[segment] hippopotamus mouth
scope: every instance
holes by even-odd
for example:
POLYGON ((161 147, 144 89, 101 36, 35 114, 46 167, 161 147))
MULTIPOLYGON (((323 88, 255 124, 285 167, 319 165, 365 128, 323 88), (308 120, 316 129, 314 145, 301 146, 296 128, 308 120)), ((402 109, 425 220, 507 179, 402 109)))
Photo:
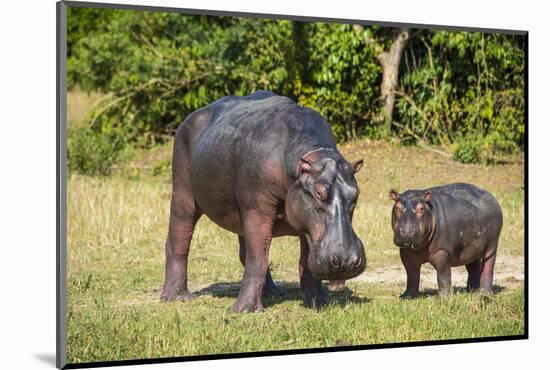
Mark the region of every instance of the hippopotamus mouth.
POLYGON ((415 245, 412 243, 403 243, 405 244, 401 247, 399 248, 409 248, 414 250, 415 249, 415 245))
POLYGON ((346 280, 357 276, 365 270, 366 264, 366 256, 361 242, 357 247, 351 249, 345 253, 337 254, 327 253, 321 248, 313 248, 308 259, 308 268, 314 277, 321 280, 346 280))
POLYGON ((394 240, 394 244, 399 248, 402 249, 421 250, 423 246, 421 242, 415 241, 394 240))
POLYGON ((357 276, 363 272, 365 268, 365 263, 363 259, 362 261, 352 268, 348 270, 337 270, 331 267, 325 266, 309 266, 310 271, 315 278, 321 280, 347 280, 353 278, 357 276))

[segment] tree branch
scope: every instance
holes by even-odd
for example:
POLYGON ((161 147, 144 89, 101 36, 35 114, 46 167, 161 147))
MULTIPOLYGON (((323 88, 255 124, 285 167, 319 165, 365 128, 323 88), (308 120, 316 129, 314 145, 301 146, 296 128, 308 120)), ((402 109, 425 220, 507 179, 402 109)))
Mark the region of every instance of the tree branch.
POLYGON ((448 158, 453 156, 452 155, 452 154, 438 150, 429 146, 426 142, 411 130, 410 128, 395 121, 392 121, 392 124, 407 131, 408 134, 417 140, 417 144, 421 147, 425 149, 446 157, 448 158))

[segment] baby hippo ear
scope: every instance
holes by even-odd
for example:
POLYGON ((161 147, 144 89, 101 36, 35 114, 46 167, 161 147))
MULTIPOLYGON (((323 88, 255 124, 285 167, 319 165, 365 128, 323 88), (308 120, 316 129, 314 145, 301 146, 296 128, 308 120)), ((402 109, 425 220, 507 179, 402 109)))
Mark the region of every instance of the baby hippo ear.
POLYGON ((364 163, 363 159, 361 159, 357 161, 353 163, 352 162, 352 166, 354 173, 356 173, 362 168, 364 163))
POLYGON ((390 198, 395 201, 397 201, 399 197, 399 193, 393 189, 391 189, 389 193, 390 198))
POLYGON ((432 193, 431 191, 427 191, 423 194, 423 198, 424 202, 429 202, 432 198, 432 193))

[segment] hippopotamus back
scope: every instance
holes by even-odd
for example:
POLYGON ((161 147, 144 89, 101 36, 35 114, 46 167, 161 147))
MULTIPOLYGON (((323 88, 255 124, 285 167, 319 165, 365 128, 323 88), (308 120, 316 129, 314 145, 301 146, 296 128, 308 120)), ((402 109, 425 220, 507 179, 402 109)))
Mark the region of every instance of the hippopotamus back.
MULTIPOLYGON (((466 183, 454 183, 448 185, 435 187, 424 190, 421 192, 431 191, 432 195, 431 203, 433 204, 433 211, 436 216, 438 228, 435 235, 444 237, 447 243, 452 240, 456 240, 463 244, 473 242, 485 233, 494 234, 499 234, 502 226, 502 212, 499 204, 492 194, 474 185, 466 183)), ((465 264, 467 261, 457 260, 455 263, 459 265, 465 264)))

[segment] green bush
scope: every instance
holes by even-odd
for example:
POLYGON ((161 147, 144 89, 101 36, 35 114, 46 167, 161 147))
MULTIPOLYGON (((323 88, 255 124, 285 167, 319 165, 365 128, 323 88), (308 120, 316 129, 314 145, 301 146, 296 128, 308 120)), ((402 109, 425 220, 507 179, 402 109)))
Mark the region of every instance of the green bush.
POLYGON ((86 127, 82 127, 68 130, 68 163, 69 171, 89 175, 110 175, 112 167, 119 159, 126 144, 123 137, 117 131, 105 132, 98 132, 86 127))
POLYGON ((375 43, 367 43, 366 40, 373 40, 373 30, 368 28, 357 28, 346 24, 314 23, 309 28, 309 62, 308 69, 310 73, 307 80, 301 81, 297 88, 299 103, 310 107, 319 111, 332 125, 335 136, 338 141, 348 141, 365 135, 376 136, 379 126, 373 126, 374 116, 378 114, 377 103, 382 70, 376 59, 376 52, 379 45, 375 43))
POLYGON ((486 157, 482 154, 474 155, 473 148, 504 148, 508 150, 511 145, 523 150, 524 132, 524 65, 523 38, 516 36, 468 32, 424 31, 416 35, 405 53, 401 84, 403 92, 397 102, 397 108, 402 126, 395 129, 395 134, 404 137, 413 133, 415 140, 419 138, 432 144, 449 145, 460 139, 458 157, 478 161, 486 157))
POLYGON ((336 139, 341 142, 361 137, 378 138, 392 136, 404 143, 424 142, 456 149, 455 156, 464 161, 482 161, 500 150, 524 149, 524 37, 489 33, 413 30, 400 65, 399 82, 392 126, 384 124, 380 86, 383 71, 376 57, 390 48, 394 35, 392 28, 329 23, 316 23, 252 18, 218 17, 141 11, 69 8, 68 87, 79 86, 87 91, 97 90, 109 94, 90 117, 89 128, 96 133, 116 131, 126 142, 139 147, 149 147, 169 138, 181 121, 193 111, 226 95, 245 95, 261 88, 290 97, 300 104, 318 110, 332 126, 336 139))
POLYGON ((465 163, 476 163, 480 161, 480 146, 481 141, 476 137, 471 136, 466 138, 461 138, 457 143, 453 153, 453 159, 460 162, 465 163))
POLYGON ((517 150, 517 147, 509 140, 497 132, 493 132, 485 137, 476 136, 475 134, 469 134, 458 139, 453 154, 453 158, 458 161, 464 163, 475 163, 492 164, 497 162, 499 155, 505 154, 509 154, 517 150))

